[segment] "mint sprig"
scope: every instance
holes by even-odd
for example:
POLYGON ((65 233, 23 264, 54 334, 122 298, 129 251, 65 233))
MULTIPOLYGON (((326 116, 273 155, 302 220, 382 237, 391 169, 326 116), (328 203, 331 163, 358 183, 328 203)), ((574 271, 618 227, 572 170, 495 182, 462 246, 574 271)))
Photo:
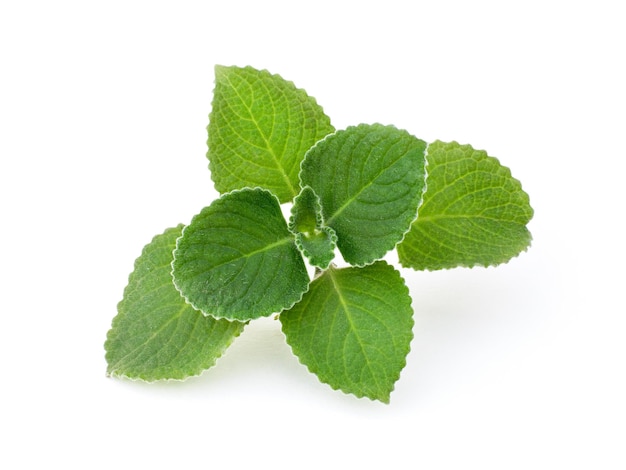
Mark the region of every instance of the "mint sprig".
POLYGON ((387 403, 410 350, 414 320, 411 297, 400 272, 380 258, 396 247, 401 266, 421 270, 497 265, 506 262, 528 248, 532 237, 526 226, 534 214, 519 181, 498 160, 470 146, 436 141, 429 144, 404 130, 381 124, 361 124, 336 131, 315 99, 277 75, 257 69, 217 66, 213 105, 208 126, 209 166, 216 189, 223 195, 201 210, 188 225, 166 230, 146 246, 136 262, 105 343, 108 375, 149 381, 187 378, 210 368, 249 321, 278 313, 286 340, 299 360, 314 374, 333 389, 387 403), (280 203, 292 203, 290 219, 286 221, 280 203), (338 250, 348 266, 333 266, 338 250), (311 281, 307 264, 316 269, 311 281))

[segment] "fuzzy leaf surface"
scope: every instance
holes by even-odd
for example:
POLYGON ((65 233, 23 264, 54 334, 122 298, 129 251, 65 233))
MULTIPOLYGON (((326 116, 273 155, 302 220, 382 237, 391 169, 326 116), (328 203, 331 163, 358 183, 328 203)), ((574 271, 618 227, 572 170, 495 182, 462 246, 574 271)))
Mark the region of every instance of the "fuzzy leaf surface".
POLYGON ((199 374, 213 365, 244 327, 244 323, 222 320, 206 317, 186 303, 172 283, 171 272, 172 252, 183 225, 167 230, 153 239, 143 250, 142 254, 136 261, 122 300, 118 305, 118 314, 113 320, 105 345, 108 375, 151 381, 166 379, 180 380, 199 374))
POLYGON ((295 234, 297 246, 311 264, 323 270, 327 268, 334 257, 334 251, 336 247, 337 238, 333 229, 324 225, 321 206, 319 198, 310 187, 306 186, 294 200, 289 223, 289 229, 295 234))
POLYGON ((421 270, 445 269, 460 266, 471 267, 476 265, 487 266, 505 263, 530 245, 531 235, 526 226, 533 214, 528 195, 522 189, 520 182, 512 177, 509 169, 501 165, 496 158, 488 156, 486 152, 474 149, 470 146, 436 141, 428 147, 428 168, 427 189, 416 220, 403 241, 397 248, 400 262, 403 266, 421 270))
POLYGON ((294 200, 294 203, 291 210, 291 216, 289 222, 289 229, 294 233, 308 233, 313 232, 324 225, 322 213, 322 209, 319 197, 315 193, 310 187, 305 186, 294 200))
POLYGON ((405 364, 412 337, 413 317, 409 293, 399 273, 383 260, 362 268, 352 267, 337 269, 331 267, 313 281, 310 288, 301 301, 291 309, 280 314, 280 318, 287 342, 301 362, 324 383, 348 393, 388 403, 391 392, 405 364))
POLYGON ((313 147, 307 154, 302 164, 301 184, 310 186, 320 198, 325 224, 334 229, 338 238, 337 244, 345 260, 352 265, 365 265, 381 258, 401 240, 415 218, 424 188, 426 143, 404 131, 391 126, 361 124, 330 135, 313 147))
POLYGON ((209 166, 216 189, 221 193, 246 187, 262 187, 277 195, 281 203, 290 201, 300 192, 298 175, 301 162, 306 152, 315 142, 334 131, 329 119, 314 99, 290 82, 265 70, 257 70, 251 67, 232 67, 216 66, 214 95, 208 128, 208 152, 209 166))
POLYGON ((294 235, 289 231, 276 197, 266 190, 258 188, 233 191, 220 197, 194 217, 179 239, 174 254, 173 270, 174 284, 189 303, 205 314, 218 318, 245 321, 269 315, 290 307, 299 300, 308 287, 309 279, 303 259, 295 244, 294 235))

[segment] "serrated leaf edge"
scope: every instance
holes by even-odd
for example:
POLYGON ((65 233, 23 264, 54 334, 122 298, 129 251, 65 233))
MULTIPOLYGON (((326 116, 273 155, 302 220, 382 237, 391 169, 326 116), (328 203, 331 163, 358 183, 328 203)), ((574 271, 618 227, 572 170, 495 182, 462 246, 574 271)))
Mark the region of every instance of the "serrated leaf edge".
POLYGON ((226 342, 224 346, 218 354, 213 359, 209 365, 196 374, 190 374, 180 378, 172 378, 148 379, 138 376, 134 377, 123 373, 116 372, 115 370, 111 371, 107 371, 106 376, 108 377, 150 384, 159 383, 184 382, 195 377, 199 377, 212 368, 216 366, 217 362, 221 359, 233 342, 237 338, 242 334, 248 322, 238 322, 240 323, 244 323, 244 327, 235 334, 231 336, 230 340, 226 342))
POLYGON ((460 268, 464 269, 483 268, 487 269, 505 265, 517 258, 522 254, 527 252, 531 248, 532 244, 532 236, 529 231, 530 238, 527 246, 516 254, 505 260, 500 262, 483 264, 484 263, 477 263, 467 264, 461 263, 455 266, 446 267, 438 268, 430 268, 418 269, 411 266, 405 264, 400 261, 399 262, 402 268, 406 269, 410 269, 414 271, 421 272, 427 272, 446 271, 455 269, 460 268))
MULTIPOLYGON (((301 237, 302 234, 298 233, 299 234, 295 234, 295 240, 296 246, 303 256, 308 260, 310 264, 322 270, 326 270, 331 265, 334 258, 334 255, 325 266, 320 266, 315 264, 311 261, 312 255, 302 244, 301 237)), ((331 227, 323 226, 321 230, 327 229, 330 231, 331 241, 333 248, 333 252, 337 247, 337 236, 335 231, 331 227)))
MULTIPOLYGON (((299 179, 299 183, 301 187, 301 189, 298 195, 296 195, 293 201, 292 211, 287 224, 289 231, 295 235, 299 234, 295 226, 295 214, 292 213, 294 209, 298 198, 300 198, 305 190, 310 190, 315 197, 317 205, 320 209, 315 211, 316 221, 317 227, 321 228, 326 226, 324 219, 321 202, 319 196, 311 186, 307 185, 302 186, 301 180, 299 179)), ((302 162, 301 163, 300 168, 298 176, 300 178, 300 174, 302 162)))

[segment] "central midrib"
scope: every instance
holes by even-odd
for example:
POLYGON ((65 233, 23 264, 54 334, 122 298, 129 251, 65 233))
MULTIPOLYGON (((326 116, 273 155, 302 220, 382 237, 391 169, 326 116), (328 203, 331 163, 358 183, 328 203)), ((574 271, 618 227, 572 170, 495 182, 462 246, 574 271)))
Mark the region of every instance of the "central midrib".
POLYGON ((210 270, 216 269, 228 264, 244 259, 249 258, 257 254, 265 252, 277 247, 293 242, 294 238, 290 234, 290 236, 284 238, 270 244, 264 246, 260 248, 244 254, 240 256, 229 259, 211 267, 210 270))
POLYGON ((326 225, 331 226, 338 216, 351 204, 367 189, 374 185, 376 180, 386 171, 390 169, 398 163, 404 155, 402 155, 390 165, 386 167, 381 169, 371 180, 368 184, 364 185, 354 194, 345 201, 326 221, 326 225))
POLYGON ((251 109, 240 94, 236 87, 231 84, 231 87, 247 111, 251 121, 253 122, 264 142, 267 150, 273 160, 276 167, 289 189, 289 190, 294 198, 297 193, 288 176, 280 160, 263 131, 255 117, 251 109))

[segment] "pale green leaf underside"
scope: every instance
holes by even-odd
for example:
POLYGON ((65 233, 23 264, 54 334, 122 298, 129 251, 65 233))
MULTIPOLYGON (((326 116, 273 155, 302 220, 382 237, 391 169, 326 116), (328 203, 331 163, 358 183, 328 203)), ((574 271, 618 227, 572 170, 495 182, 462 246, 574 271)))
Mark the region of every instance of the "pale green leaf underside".
POLYGON ((181 380, 198 374, 212 366, 243 328, 245 324, 206 317, 186 303, 172 283, 171 272, 172 253, 177 238, 182 232, 182 224, 155 237, 144 249, 141 255, 136 261, 134 270, 129 277, 129 282, 125 290, 123 299, 118 305, 118 314, 113 320, 105 345, 108 375, 150 381, 169 379, 181 380))
POLYGON ((324 225, 321 205, 318 197, 310 187, 305 186, 294 200, 289 223, 289 230, 295 234, 297 246, 303 254, 309 260, 310 264, 323 270, 327 268, 334 257, 334 251, 336 247, 337 237, 333 229, 324 225))
POLYGON ((399 273, 383 260, 362 268, 354 267, 340 269, 330 268, 314 280, 302 300, 291 309, 282 313, 280 318, 287 342, 301 362, 324 383, 332 387, 354 395, 387 402, 405 364, 412 337, 413 317, 409 293, 399 273))
POLYGON ((527 248, 531 241, 531 236, 526 227, 533 215, 528 196, 522 189, 519 181, 512 177, 509 169, 501 165, 497 159, 489 156, 484 151, 474 150, 471 146, 437 141, 428 146, 427 187, 418 216, 404 240, 397 248, 400 262, 403 266, 421 270, 445 269, 460 266, 471 267, 476 265, 487 266, 506 262, 527 248))
POLYGON ((211 175, 217 190, 221 193, 246 187, 261 187, 269 190, 277 196, 281 203, 292 200, 299 192, 298 172, 306 151, 316 142, 334 130, 329 119, 314 99, 278 75, 248 67, 243 68, 215 66, 216 76, 214 94, 208 129, 208 156, 211 175))
POLYGON ((224 195, 202 210, 184 230, 174 252, 173 273, 174 283, 187 301, 207 315, 219 318, 244 321, 269 315, 290 307, 299 300, 308 287, 309 279, 303 259, 295 244, 294 236, 288 229, 276 197, 264 189, 241 189, 224 195))
POLYGON ((424 154, 426 143, 392 126, 362 124, 330 135, 313 147, 307 154, 303 162, 300 177, 302 186, 309 185, 320 198, 325 224, 333 228, 338 238, 337 244, 345 260, 352 265, 365 265, 381 258, 401 240, 415 218, 424 188, 425 170, 424 154))

